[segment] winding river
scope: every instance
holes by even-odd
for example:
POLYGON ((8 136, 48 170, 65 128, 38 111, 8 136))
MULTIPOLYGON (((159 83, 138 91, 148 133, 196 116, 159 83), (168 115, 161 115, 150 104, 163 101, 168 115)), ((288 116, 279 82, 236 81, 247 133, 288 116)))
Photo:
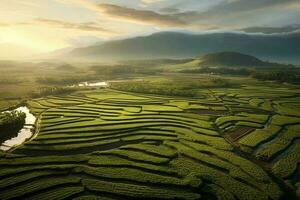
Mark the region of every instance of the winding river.
MULTIPOLYGON (((21 144, 32 137, 33 135, 33 130, 35 125, 36 117, 32 114, 31 114, 29 109, 25 106, 23 106, 16 109, 14 110, 16 111, 20 111, 26 114, 25 123, 22 129, 19 131, 17 136, 7 140, 1 144, 0 149, 0 150, 4 151, 7 151, 21 144)), ((4 111, 7 112, 11 112, 9 111, 4 111)))

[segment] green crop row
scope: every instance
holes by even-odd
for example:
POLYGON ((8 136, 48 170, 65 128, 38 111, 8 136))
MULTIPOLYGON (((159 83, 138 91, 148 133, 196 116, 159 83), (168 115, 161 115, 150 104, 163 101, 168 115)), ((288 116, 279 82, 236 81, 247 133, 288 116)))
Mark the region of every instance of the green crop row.
POLYGON ((300 153, 299 155, 300 149, 300 143, 297 143, 297 144, 293 146, 293 148, 289 151, 287 155, 276 162, 273 167, 272 170, 275 174, 283 178, 287 178, 294 173, 297 169, 298 165, 300 162, 300 153))
POLYGON ((263 183, 255 185, 250 185, 242 181, 238 178, 233 177, 227 173, 225 173, 219 169, 214 168, 202 163, 195 157, 196 155, 191 152, 186 152, 190 155, 194 157, 193 159, 189 158, 181 158, 173 160, 170 165, 178 169, 179 172, 183 174, 187 174, 191 173, 195 176, 200 177, 203 181, 215 184, 221 187, 225 190, 233 195, 238 199, 245 200, 255 200, 253 199, 259 200, 278 199, 282 196, 282 192, 280 188, 273 182, 263 183))
POLYGON ((136 150, 143 151, 147 153, 149 153, 160 156, 172 158, 177 156, 177 152, 172 149, 162 145, 157 146, 148 144, 131 144, 133 145, 128 145, 121 147, 121 149, 128 150, 136 150))
POLYGON ((181 199, 190 200, 199 199, 201 196, 198 194, 188 190, 184 190, 179 188, 176 189, 172 188, 166 188, 158 186, 154 186, 134 185, 126 183, 120 183, 106 182, 98 180, 90 179, 83 179, 82 184, 88 189, 92 191, 109 193, 123 196, 139 198, 141 199, 146 198, 172 199, 181 199))
POLYGON ((80 178, 72 177, 55 177, 51 178, 43 178, 36 180, 32 181, 28 183, 16 186, 12 188, 5 189, 0 192, 0 199, 6 200, 7 199, 18 198, 20 199, 23 195, 27 194, 31 194, 54 186, 62 185, 66 184, 79 183, 81 179, 80 178))
POLYGON ((170 159, 165 157, 160 157, 144 153, 144 152, 133 151, 128 149, 113 149, 115 150, 104 151, 99 154, 102 155, 116 155, 128 158, 129 159, 134 160, 138 162, 143 162, 155 164, 163 164, 168 163, 170 159))
POLYGON ((62 187, 51 189, 47 189, 47 191, 38 193, 30 196, 31 197, 25 198, 28 200, 40 200, 44 199, 55 200, 62 200, 67 199, 75 195, 77 196, 78 194, 83 192, 84 191, 84 187, 78 186, 60 186, 62 187))
POLYGON ((261 123, 265 123, 263 122, 267 121, 268 116, 266 115, 260 115, 244 113, 239 114, 241 115, 232 116, 228 116, 220 117, 216 120, 216 124, 219 126, 228 122, 244 121, 248 122, 261 123))
POLYGON ((255 157, 263 159, 268 160, 275 156, 275 154, 276 154, 286 149, 293 141, 294 140, 300 138, 299 133, 300 129, 300 125, 296 125, 294 126, 288 126, 286 130, 283 130, 281 134, 279 134, 276 138, 269 142, 268 143, 268 144, 261 148, 257 151, 255 157))
POLYGON ((46 170, 42 171, 35 171, 27 173, 19 174, 12 176, 10 176, 6 178, 1 178, 0 183, 0 190, 3 190, 3 188, 12 187, 16 184, 23 183, 21 182, 27 181, 31 179, 38 178, 36 177, 40 178, 44 176, 54 175, 64 173, 61 171, 57 171, 46 170))
POLYGON ((178 175, 175 169, 172 169, 170 166, 166 165, 160 165, 142 162, 137 162, 133 160, 125 159, 127 158, 116 156, 118 155, 104 155, 98 152, 93 152, 93 156, 92 157, 89 161, 88 163, 93 166, 113 167, 126 167, 131 168, 144 169, 154 171, 156 171, 156 173, 167 174, 177 177, 178 175))
POLYGON ((280 126, 292 124, 300 124, 300 118, 296 117, 292 117, 281 115, 277 115, 273 116, 272 124, 273 123, 280 126))
MULTIPOLYGON (((145 170, 139 169, 135 169, 128 167, 119 167, 115 168, 111 167, 105 167, 97 166, 97 168, 84 166, 85 167, 79 167, 75 169, 76 172, 83 173, 96 177, 101 180, 102 179, 109 179, 113 181, 117 181, 122 180, 135 182, 142 185, 143 183, 145 184, 150 183, 160 185, 180 187, 189 185, 190 181, 189 179, 182 179, 175 177, 160 174, 153 171, 150 172, 145 170)), ((198 186, 200 185, 196 185, 196 187, 198 186)))
POLYGON ((266 141, 271 137, 275 135, 281 128, 280 126, 274 125, 272 124, 265 129, 257 129, 243 137, 239 140, 239 144, 244 145, 248 147, 254 148, 255 147, 259 144, 260 144, 266 141))

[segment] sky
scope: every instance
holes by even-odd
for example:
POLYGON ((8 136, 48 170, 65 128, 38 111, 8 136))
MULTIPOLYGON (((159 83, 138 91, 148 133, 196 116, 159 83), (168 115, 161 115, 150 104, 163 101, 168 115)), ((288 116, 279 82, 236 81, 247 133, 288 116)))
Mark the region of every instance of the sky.
POLYGON ((84 46, 98 42, 147 34, 162 31, 189 31, 193 32, 214 31, 230 31, 261 32, 266 34, 288 32, 300 29, 300 0, 0 0, 0 54, 14 47, 20 49, 30 49, 39 53, 47 52, 69 47, 84 46))

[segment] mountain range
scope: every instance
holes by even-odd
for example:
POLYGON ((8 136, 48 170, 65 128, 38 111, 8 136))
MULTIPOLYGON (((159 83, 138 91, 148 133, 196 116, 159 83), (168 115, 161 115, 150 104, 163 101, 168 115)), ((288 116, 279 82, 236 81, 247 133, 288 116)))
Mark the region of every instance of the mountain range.
POLYGON ((189 58, 203 55, 210 53, 225 51, 238 52, 255 56, 265 60, 269 60, 276 61, 294 63, 300 64, 300 32, 287 33, 281 34, 269 34, 233 33, 212 33, 194 34, 178 32, 158 32, 150 35, 106 42, 81 48, 77 48, 67 53, 64 57, 77 58, 106 60, 115 59, 121 60, 128 59, 147 59, 170 58, 189 58))

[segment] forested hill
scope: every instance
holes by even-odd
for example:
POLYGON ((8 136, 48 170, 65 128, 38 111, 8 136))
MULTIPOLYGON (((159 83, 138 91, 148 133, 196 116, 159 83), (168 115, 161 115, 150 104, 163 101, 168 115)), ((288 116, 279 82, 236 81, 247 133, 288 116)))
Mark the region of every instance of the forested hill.
POLYGON ((288 65, 275 63, 263 61, 253 56, 240 53, 236 52, 220 52, 216 53, 213 53, 204 55, 199 57, 200 64, 203 66, 219 66, 240 67, 283 67, 290 66, 292 65, 288 65))
POLYGON ((300 56, 300 33, 280 34, 271 34, 267 35, 261 34, 231 33, 216 33, 192 34, 173 32, 159 32, 151 35, 113 41, 109 41, 102 44, 97 44, 82 48, 75 49, 67 54, 71 58, 83 58, 106 59, 145 59, 168 58, 189 58, 213 52, 231 51, 238 52, 255 56, 265 59, 277 61, 287 61, 295 63, 300 63, 299 54, 300 56))

